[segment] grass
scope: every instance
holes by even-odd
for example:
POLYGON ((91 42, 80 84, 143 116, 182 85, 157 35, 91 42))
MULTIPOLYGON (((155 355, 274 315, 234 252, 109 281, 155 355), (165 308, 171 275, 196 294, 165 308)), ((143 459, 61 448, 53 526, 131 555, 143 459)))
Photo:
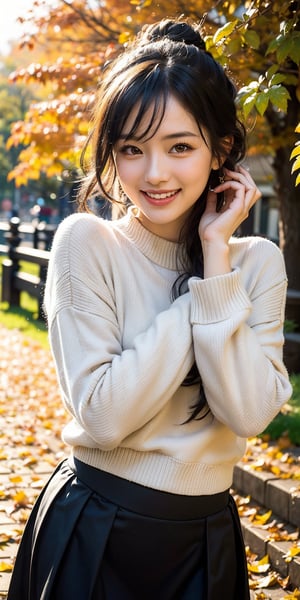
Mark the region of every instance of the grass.
MULTIPOLYGON (((45 348, 49 348, 46 322, 37 319, 38 311, 37 300, 33 299, 27 293, 21 292, 21 308, 17 307, 11 307, 6 303, 0 303, 0 323, 10 329, 18 329, 26 336, 36 340, 45 348)), ((294 444, 300 446, 300 374, 296 375, 294 374, 290 377, 293 388, 293 393, 292 397, 288 403, 270 424, 262 435, 268 434, 271 440, 276 440, 284 435, 289 437, 290 441, 294 444)), ((20 263, 21 270, 35 275, 38 274, 38 266, 31 263, 20 263)), ((4 258, 0 257, 0 266, 3 259, 4 258)))
MULTIPOLYGON (((49 348, 47 328, 46 323, 36 318, 36 308, 33 309, 33 313, 30 309, 15 307, 9 307, 7 303, 0 303, 0 323, 8 329, 17 329, 22 332, 26 336, 38 341, 44 348, 49 348)), ((22 293, 21 297, 22 305, 26 304, 26 298, 22 297, 26 293, 22 293)), ((32 301, 29 297, 27 298, 32 301)))
MULTIPOLYGON (((37 300, 28 295, 26 292, 21 292, 21 307, 10 307, 8 303, 0 302, 0 323, 9 329, 17 329, 22 332, 25 336, 29 337, 37 341, 45 348, 49 348, 48 340, 47 327, 45 322, 38 319, 38 304, 37 300)), ((28 262, 20 262, 20 270, 34 275, 38 275, 39 266, 28 262)), ((2 265, 3 257, 0 257, 0 265, 2 265)))
POLYGON ((290 378, 293 388, 293 393, 292 397, 286 405, 268 426, 264 433, 269 435, 271 440, 276 440, 284 436, 288 437, 294 445, 300 446, 300 374, 292 374, 290 378))

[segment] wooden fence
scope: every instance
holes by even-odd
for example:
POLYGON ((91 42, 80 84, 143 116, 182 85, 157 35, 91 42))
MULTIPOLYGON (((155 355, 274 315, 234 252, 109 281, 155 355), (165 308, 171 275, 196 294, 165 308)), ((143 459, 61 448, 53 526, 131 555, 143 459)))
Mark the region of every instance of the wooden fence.
POLYGON ((25 291, 31 296, 37 299, 38 303, 38 318, 43 319, 43 295, 47 272, 50 251, 49 252, 55 230, 55 226, 48 226, 43 223, 36 226, 30 225, 22 225, 18 217, 13 217, 10 222, 0 225, 0 229, 3 233, 6 244, 0 244, 0 253, 8 257, 3 260, 2 267, 2 289, 1 302, 8 302, 10 306, 20 306, 20 300, 21 292, 25 291), (34 275, 20 271, 20 260, 39 265, 39 275, 34 275), (25 236, 31 236, 31 246, 21 244, 25 236), (43 245, 44 249, 39 246, 43 245))
MULTIPOLYGON (((43 297, 51 245, 56 228, 42 223, 35 227, 31 225, 22 225, 19 218, 13 217, 10 222, 0 225, 0 233, 3 232, 7 244, 0 244, 0 254, 7 255, 2 264, 2 302, 8 302, 10 306, 20 306, 20 295, 23 290, 38 300, 38 318, 43 319, 43 297), (25 261, 39 265, 39 275, 34 275, 20 271, 20 261, 25 261), (31 236, 31 247, 20 244, 23 240, 21 236, 31 236)), ((286 319, 294 324, 294 331, 285 333, 284 358, 289 371, 299 373, 300 369, 300 290, 287 289, 286 319)))

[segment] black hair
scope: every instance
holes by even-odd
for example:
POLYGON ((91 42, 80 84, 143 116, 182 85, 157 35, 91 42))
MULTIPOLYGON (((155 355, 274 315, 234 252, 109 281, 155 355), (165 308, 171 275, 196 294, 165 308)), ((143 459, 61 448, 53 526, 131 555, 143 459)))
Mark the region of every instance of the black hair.
MULTIPOLYGON (((89 140, 93 145, 93 153, 89 176, 80 196, 80 210, 87 210, 89 198, 96 190, 110 201, 121 202, 115 191, 117 177, 113 155, 114 147, 119 140, 133 107, 138 110, 130 131, 126 132, 130 139, 139 132, 139 139, 153 137, 164 116, 168 96, 173 96, 195 119, 204 138, 203 129, 208 133, 210 147, 219 164, 231 169, 245 156, 245 129, 237 117, 235 104, 236 88, 223 69, 206 50, 198 28, 184 21, 166 19, 144 27, 131 45, 105 69, 99 91, 99 99, 94 112, 94 126, 89 140), (139 130, 146 110, 151 116, 144 131, 139 130)), ((206 206, 206 199, 209 187, 217 187, 219 180, 220 170, 212 170, 206 186, 189 215, 180 235, 180 248, 184 247, 185 266, 172 288, 173 299, 187 290, 187 280, 192 276, 203 277, 203 257, 198 225, 206 206)), ((203 417, 203 408, 207 407, 204 390, 198 370, 195 364, 182 385, 200 384, 200 400, 192 407, 189 420, 203 417)))
POLYGON ((135 44, 145 44, 167 38, 175 42, 180 42, 190 46, 192 44, 200 50, 206 51, 205 43, 200 33, 201 23, 192 25, 185 21, 179 20, 163 19, 157 23, 144 26, 136 37, 135 44))

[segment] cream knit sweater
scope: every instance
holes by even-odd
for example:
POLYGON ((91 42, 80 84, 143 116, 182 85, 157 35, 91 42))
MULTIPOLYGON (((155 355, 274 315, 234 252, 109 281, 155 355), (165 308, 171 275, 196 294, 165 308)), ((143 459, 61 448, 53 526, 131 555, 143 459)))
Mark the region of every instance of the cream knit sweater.
POLYGON ((177 274, 177 244, 155 236, 141 225, 130 208, 128 215, 119 220, 110 222, 88 214, 77 214, 65 219, 56 232, 48 273, 45 297, 49 326, 49 335, 64 403, 73 418, 63 431, 63 439, 72 446, 74 455, 90 465, 143 485, 178 494, 196 495, 217 493, 230 487, 234 465, 244 453, 247 437, 262 431, 291 395, 291 387, 282 360, 284 306, 286 289, 286 276, 282 256, 275 244, 260 238, 233 238, 231 244, 232 273, 203 280, 194 277, 189 280, 189 291, 172 303, 170 291, 177 274), (201 374, 210 410, 205 418, 186 423, 190 408, 198 398, 198 386, 181 386, 195 359, 201 374))

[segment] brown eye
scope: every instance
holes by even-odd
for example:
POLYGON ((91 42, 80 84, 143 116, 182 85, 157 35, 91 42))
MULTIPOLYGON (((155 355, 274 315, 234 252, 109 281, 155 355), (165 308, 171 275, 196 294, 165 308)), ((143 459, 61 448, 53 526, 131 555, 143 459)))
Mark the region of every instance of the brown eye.
POLYGON ((183 153, 187 151, 193 149, 188 144, 180 143, 178 143, 172 147, 171 152, 176 153, 183 153))
POLYGON ((125 145, 121 147, 119 151, 123 154, 128 155, 136 155, 141 154, 141 150, 137 147, 132 145, 125 145))

